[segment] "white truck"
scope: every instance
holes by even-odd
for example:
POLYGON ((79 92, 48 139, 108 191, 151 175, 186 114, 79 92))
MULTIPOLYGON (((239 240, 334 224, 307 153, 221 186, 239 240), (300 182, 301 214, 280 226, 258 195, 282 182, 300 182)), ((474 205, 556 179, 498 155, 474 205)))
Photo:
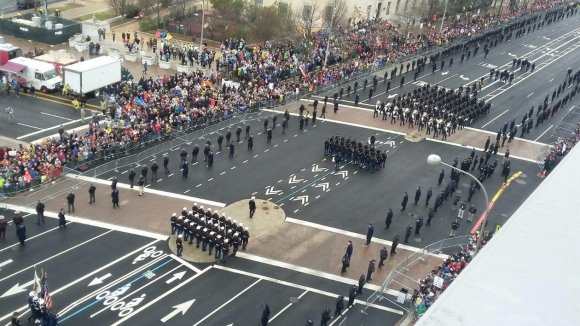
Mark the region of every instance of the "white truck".
POLYGON ((71 92, 76 95, 81 95, 99 97, 103 88, 121 81, 122 60, 108 56, 101 56, 96 58, 80 62, 63 67, 64 75, 64 86, 67 92, 71 92))
POLYGON ((37 90, 44 92, 57 91, 62 85, 62 78, 58 76, 55 70, 54 65, 41 61, 24 57, 20 57, 9 60, 7 63, 0 67, 0 70, 13 75, 17 77, 21 77, 25 80, 28 87, 33 86, 37 90))

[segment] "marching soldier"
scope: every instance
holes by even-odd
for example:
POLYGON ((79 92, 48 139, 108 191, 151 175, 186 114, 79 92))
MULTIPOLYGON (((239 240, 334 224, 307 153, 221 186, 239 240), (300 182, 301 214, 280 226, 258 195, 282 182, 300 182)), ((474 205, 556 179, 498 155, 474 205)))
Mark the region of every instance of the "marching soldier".
POLYGON ((247 245, 249 241, 250 236, 249 229, 248 227, 245 227, 241 234, 242 250, 246 250, 247 245))

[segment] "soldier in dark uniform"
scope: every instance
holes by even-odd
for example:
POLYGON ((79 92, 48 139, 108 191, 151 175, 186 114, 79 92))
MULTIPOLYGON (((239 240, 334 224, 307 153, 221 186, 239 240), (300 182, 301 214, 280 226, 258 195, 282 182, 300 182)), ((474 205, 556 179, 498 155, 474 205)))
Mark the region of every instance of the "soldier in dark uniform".
POLYGON ((141 170, 141 175, 143 178, 146 185, 147 176, 148 172, 148 167, 145 165, 141 170))
POLYGON ((238 144, 241 140, 240 137, 241 139, 242 128, 239 126, 238 125, 236 132, 236 142, 238 142, 238 144))
POLYGON ((192 157, 191 162, 193 163, 197 161, 197 157, 199 152, 199 146, 196 144, 195 144, 193 149, 192 150, 192 157))
POLYGON ((168 168, 169 161, 169 157, 166 155, 164 155, 163 164, 165 176, 166 174, 167 176, 170 172, 170 170, 168 168))
POLYGON ((357 295, 359 294, 363 294, 363 290, 364 286, 366 283, 366 279, 364 274, 362 274, 359 279, 358 284, 357 295))
POLYGON ((435 211, 431 208, 429 209, 428 218, 426 224, 426 226, 430 226, 431 224, 431 220, 434 216, 435 215, 435 211))
POLYGON ((207 163, 208 161, 207 167, 211 167, 213 166, 214 156, 213 152, 211 151, 209 151, 207 157, 207 163))
POLYGON ((432 196, 432 188, 429 188, 427 192, 425 204, 425 206, 428 206, 429 204, 430 199, 432 196))
POLYGON ((270 144, 271 143, 272 135, 272 130, 270 127, 267 131, 267 144, 270 144))
POLYGON ((409 225, 406 230, 404 242, 405 243, 407 244, 412 233, 413 228, 412 225, 409 225))
POLYGON ((421 190, 420 186, 418 186, 415 194, 414 201, 414 205, 416 206, 420 199, 421 195, 421 190))
POLYGON ((182 255, 183 249, 183 243, 182 239, 183 237, 182 235, 178 235, 176 238, 176 254, 178 257, 182 255))
POLYGON ((277 120, 277 115, 273 115, 272 118, 272 128, 270 129, 274 129, 276 128, 277 120))
MULTIPOLYGON (((231 139, 232 135, 231 131, 228 130, 226 134, 226 146, 229 146, 231 142, 231 139)), ((221 151, 221 146, 219 150, 221 151)))
MULTIPOLYGON (((264 132, 266 132, 268 128, 269 121, 270 120, 266 117, 263 123, 264 128, 264 132)), ((301 106, 301 110, 302 108, 304 106, 301 106)))
POLYGON ((245 139, 248 139, 250 136, 250 132, 251 128, 250 124, 247 124, 246 128, 245 129, 245 139))
POLYGON ((388 252, 386 247, 382 247, 380 251, 380 260, 378 266, 380 268, 382 268, 384 266, 384 262, 388 257, 388 252))
POLYGON ((253 148, 253 137, 251 134, 248 139, 247 137, 248 141, 248 143, 247 148, 248 146, 248 151, 251 151, 253 148))
POLYGON ((233 143, 230 143, 228 147, 229 147, 229 157, 232 158, 234 157, 235 147, 233 143))
POLYGON ((391 208, 390 207, 386 217, 385 222, 385 229, 389 229, 390 227, 391 222, 392 224, 393 213, 391 208))
POLYGON ((249 241, 250 236, 249 229, 248 227, 245 227, 241 233, 241 238, 242 250, 246 250, 247 245, 249 241))
MULTIPOLYGON (((159 168, 158 164, 155 162, 154 162, 151 167, 152 174, 151 178, 151 182, 157 182, 158 178, 157 177, 157 172, 159 168)), ((185 163, 186 165, 186 160, 185 163)))
POLYGON ((400 239, 399 235, 397 234, 394 238, 392 242, 391 251, 390 249, 390 254, 393 255, 397 253, 396 250, 397 247, 399 243, 400 239))
POLYGON ((250 218, 253 218, 254 213, 255 215, 256 208, 255 197, 252 196, 249 202, 249 210, 250 218))
POLYGON ((357 285, 355 284, 353 284, 350 289, 349 292, 349 298, 347 306, 349 308, 353 306, 357 293, 357 285))

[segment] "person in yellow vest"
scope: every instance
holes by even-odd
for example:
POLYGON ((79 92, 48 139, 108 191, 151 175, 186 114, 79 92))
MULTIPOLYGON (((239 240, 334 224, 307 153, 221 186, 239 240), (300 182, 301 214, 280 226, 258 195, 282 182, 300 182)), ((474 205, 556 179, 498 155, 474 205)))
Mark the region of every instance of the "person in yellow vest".
POLYGON ((64 85, 62 91, 62 95, 66 95, 65 96, 70 92, 71 88, 69 84, 68 83, 64 85))
POLYGON ((72 105, 74 110, 75 110, 75 113, 78 113, 80 109, 80 103, 77 98, 74 98, 71 102, 72 105))

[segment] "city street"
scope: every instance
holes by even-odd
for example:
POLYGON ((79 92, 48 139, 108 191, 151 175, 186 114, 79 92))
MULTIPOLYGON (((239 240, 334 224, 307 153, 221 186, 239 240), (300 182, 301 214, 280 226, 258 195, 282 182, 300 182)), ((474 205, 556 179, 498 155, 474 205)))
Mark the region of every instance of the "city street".
MULTIPOLYGON (((8 324, 13 312, 17 312, 23 325, 31 314, 27 299, 35 276, 46 272, 46 283, 61 325, 259 325, 266 304, 270 308, 269 325, 304 325, 309 318, 318 326, 324 308, 334 310, 339 294, 345 297, 343 314, 331 320, 329 325, 396 325, 408 313, 402 289, 412 294, 416 284, 452 253, 466 246, 470 232, 488 206, 483 191, 477 188, 470 197, 471 177, 461 173, 457 186, 436 210, 429 226, 425 224, 437 197, 452 186, 451 168, 427 163, 427 156, 437 153, 446 164, 460 163, 472 155, 481 165, 497 166, 482 183, 493 204, 484 223, 484 231, 497 232, 544 180, 544 156, 558 137, 568 137, 580 121, 580 107, 575 96, 554 115, 522 137, 517 136, 486 157, 484 145, 488 137, 494 144, 497 131, 514 119, 517 126, 533 105, 535 114, 547 95, 550 107, 571 93, 577 83, 567 80, 568 68, 577 73, 580 42, 580 16, 575 15, 518 37, 497 44, 484 59, 483 47, 464 62, 456 53, 452 67, 446 57, 444 68, 432 72, 430 62, 415 81, 412 70, 392 78, 388 93, 382 70, 377 72, 378 84, 369 99, 372 76, 352 80, 328 91, 284 105, 265 108, 206 126, 195 122, 195 132, 185 132, 180 125, 189 118, 187 110, 201 110, 207 95, 190 88, 190 97, 181 99, 175 89, 148 89, 152 99, 147 108, 124 113, 122 133, 143 140, 133 124, 144 123, 152 130, 157 120, 167 121, 167 136, 126 152, 102 153, 121 142, 103 130, 91 146, 106 159, 91 162, 89 171, 66 169, 63 176, 34 190, 26 188, 15 196, 0 197, 0 213, 8 223, 5 240, 0 241, 0 326, 8 324), (476 98, 492 103, 490 113, 444 138, 419 130, 417 126, 372 117, 376 103, 401 96, 428 84, 453 89, 469 87, 483 78, 483 85, 476 98), (368 145, 374 136, 376 149, 387 155, 385 168, 372 169, 347 158, 338 163, 325 149, 325 141, 335 136, 368 145), (223 214, 221 229, 206 221, 184 225, 198 239, 184 240, 185 252, 178 256, 178 237, 170 221, 171 214, 195 209, 198 205, 208 215, 223 214), (224 261, 198 246, 201 238, 211 239, 222 231, 225 238, 248 234, 249 243, 224 261), (456 198, 476 207, 475 220, 460 219, 456 235, 451 234, 452 224, 461 214, 453 203, 456 198), (23 213, 27 239, 23 247, 18 241, 12 219, 17 209, 23 213), (351 307, 347 308, 349 290, 361 277, 372 276, 351 307), (57 215, 74 193, 77 207, 66 214, 67 228, 59 227, 57 215), (312 113, 312 100, 319 100, 317 120, 300 123, 300 104, 312 113), (489 77, 491 69, 514 73, 514 81, 505 83, 489 77), (512 67, 512 59, 526 59, 535 64, 533 72, 512 67), (46 205, 46 221, 38 224, 35 208, 39 200, 46 205), (390 252, 383 265, 370 272, 369 268, 386 251, 390 252), (349 241, 355 248, 345 267, 342 258, 349 241), (333 95, 343 89, 338 112, 333 112, 333 95), (148 173, 142 194, 137 179, 146 166, 148 173), (208 143, 213 154, 213 165, 209 167, 203 151, 208 143), (320 117, 324 97, 329 96, 325 118, 320 117), (395 280, 393 271, 405 276, 408 285, 395 280), (181 151, 186 151, 187 175, 181 162, 181 151), (502 165, 509 159, 509 173, 502 176, 502 165), (254 142, 251 148, 245 135, 247 126, 254 142), (282 125, 286 110, 290 116, 286 130, 282 125), (89 203, 89 188, 97 195, 94 203, 89 203), (250 213, 251 198, 257 206, 257 214, 250 213), (439 250, 425 250, 432 243, 440 244, 439 250), (392 222, 385 224, 388 210, 393 212, 392 222), (225 138, 230 132, 233 151, 225 138), (155 162, 159 168, 155 176, 151 168, 155 162), (163 167, 164 158, 169 160, 167 172, 163 167), (560 95, 550 98, 560 86, 560 95), (346 92, 357 83, 357 91, 346 92), (200 151, 192 158, 195 145, 200 151), (130 181, 132 169, 137 177, 130 181)), ((38 94, 38 98, 12 94, 2 98, 0 135, 13 143, 31 143, 56 134, 60 126, 84 136, 85 125, 68 100, 57 94, 38 94), (5 108, 13 107, 15 122, 9 125, 5 108)), ((18 174, 32 168, 38 161, 54 159, 35 155, 6 161, 5 174, 13 189, 18 183, 18 174)), ((99 109, 99 99, 89 101, 86 119, 99 109)), ((482 179, 476 163, 467 170, 482 179)), ((136 90, 118 97, 146 96, 136 90)), ((67 153, 56 143, 52 152, 67 153)))

